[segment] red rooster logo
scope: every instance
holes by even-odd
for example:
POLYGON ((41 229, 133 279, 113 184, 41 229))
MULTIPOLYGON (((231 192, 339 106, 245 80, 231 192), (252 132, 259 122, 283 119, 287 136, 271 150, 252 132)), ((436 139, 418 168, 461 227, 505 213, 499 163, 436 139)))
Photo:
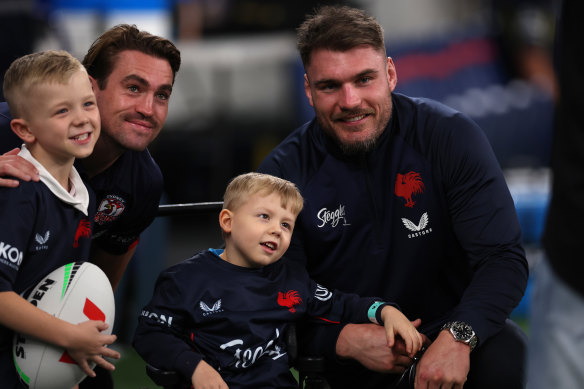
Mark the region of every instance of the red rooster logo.
POLYGON ((294 305, 298 305, 302 303, 302 300, 299 295, 297 291, 291 290, 284 294, 281 292, 278 293, 277 301, 280 306, 287 307, 291 313, 296 312, 294 305))
POLYGON ((85 237, 89 238, 91 235, 91 226, 90 221, 86 219, 82 219, 79 224, 75 235, 75 239, 73 243, 73 247, 76 248, 78 247, 80 238, 85 237))
POLYGON ((411 171, 403 175, 398 173, 396 178, 395 187, 395 196, 402 197, 406 200, 405 207, 413 208, 415 201, 412 200, 412 195, 419 194, 423 192, 425 188, 424 184, 419 173, 411 171))

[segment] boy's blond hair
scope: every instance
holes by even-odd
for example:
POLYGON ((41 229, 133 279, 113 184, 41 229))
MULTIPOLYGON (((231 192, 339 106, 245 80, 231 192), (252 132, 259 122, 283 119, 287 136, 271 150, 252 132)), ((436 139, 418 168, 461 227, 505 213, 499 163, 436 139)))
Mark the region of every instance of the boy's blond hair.
POLYGON ((258 193, 267 196, 273 193, 280 195, 281 199, 281 206, 286 209, 290 209, 295 216, 299 214, 303 207, 303 199, 297 187, 291 182, 271 175, 253 172, 240 175, 234 178, 227 187, 224 196, 223 209, 227 209, 234 211, 246 201, 249 197, 258 193))
POLYGON ((19 58, 12 62, 5 74, 3 89, 5 98, 9 106, 11 114, 14 118, 21 118, 24 114, 26 105, 28 99, 34 91, 35 86, 42 84, 48 84, 52 83, 63 84, 67 83, 73 74, 84 68, 80 61, 67 52, 62 50, 49 50, 26 55, 19 58))

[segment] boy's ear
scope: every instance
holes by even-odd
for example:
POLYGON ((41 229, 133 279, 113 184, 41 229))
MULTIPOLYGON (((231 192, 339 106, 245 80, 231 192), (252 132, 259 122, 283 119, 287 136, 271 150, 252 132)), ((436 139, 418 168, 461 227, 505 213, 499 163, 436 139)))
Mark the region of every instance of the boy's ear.
POLYGON ((230 233, 231 231, 232 217, 232 213, 230 210, 226 209, 222 209, 219 215, 219 224, 224 233, 230 233))
POLYGON ((21 139, 28 144, 34 142, 36 138, 34 134, 30 130, 28 123, 23 118, 19 118, 13 119, 10 123, 12 131, 21 139))

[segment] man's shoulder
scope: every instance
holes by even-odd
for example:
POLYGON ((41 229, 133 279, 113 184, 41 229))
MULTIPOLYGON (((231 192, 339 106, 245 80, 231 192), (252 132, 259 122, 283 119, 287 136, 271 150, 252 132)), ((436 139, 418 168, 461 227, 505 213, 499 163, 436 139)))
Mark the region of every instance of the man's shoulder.
POLYGON ((122 167, 140 176, 138 177, 144 177, 150 179, 158 179, 162 180, 162 174, 160 168, 151 155, 148 149, 141 151, 126 151, 123 156, 122 167))
POLYGON ((399 136, 407 143, 425 153, 437 148, 441 149, 444 145, 456 143, 460 146, 468 142, 474 142, 477 137, 481 138, 485 136, 479 126, 468 116, 440 102, 426 98, 401 95, 396 93, 393 97, 394 113, 397 118, 397 124, 392 129, 395 135, 399 136))
POLYGON ((399 118, 400 122, 408 123, 416 126, 420 128, 430 128, 436 125, 441 125, 448 124, 450 127, 454 124, 470 124, 475 125, 471 118, 463 113, 452 108, 441 102, 429 98, 419 97, 412 97, 397 93, 393 93, 393 100, 394 110, 399 118))
POLYGON ((326 155, 322 141, 320 131, 317 127, 317 121, 313 120, 297 128, 291 133, 267 155, 258 168, 259 172, 271 174, 288 179, 292 179, 291 175, 295 175, 299 174, 306 169, 306 167, 314 164, 314 157, 318 155, 326 155))
POLYGON ((111 186, 118 187, 127 193, 133 193, 137 191, 148 189, 162 189, 163 180, 161 170, 150 154, 147 149, 142 151, 127 151, 110 167, 96 176, 90 179, 90 185, 97 191, 107 191, 113 189, 111 186))

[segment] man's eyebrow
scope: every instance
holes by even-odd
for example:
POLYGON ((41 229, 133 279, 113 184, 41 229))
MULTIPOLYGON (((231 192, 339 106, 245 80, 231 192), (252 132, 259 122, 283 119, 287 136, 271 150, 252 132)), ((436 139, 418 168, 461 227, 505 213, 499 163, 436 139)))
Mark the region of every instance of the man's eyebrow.
POLYGON ((126 76, 122 79, 122 82, 133 81, 137 82, 143 85, 148 86, 151 84, 145 79, 144 78, 134 74, 131 74, 126 76))
MULTIPOLYGON (((328 79, 323 79, 315 81, 313 84, 316 87, 328 85, 333 85, 342 83, 341 81, 337 79, 330 78, 328 79)), ((352 77, 353 81, 369 75, 375 75, 379 73, 379 70, 371 68, 372 69, 366 69, 357 74, 352 77)))
MULTIPOLYGON (((134 81, 143 85, 146 87, 150 87, 150 83, 145 79, 142 77, 135 74, 130 74, 122 79, 122 82, 134 81)), ((158 90, 169 91, 167 92, 172 92, 173 87, 169 84, 163 84, 158 89, 158 90)))

